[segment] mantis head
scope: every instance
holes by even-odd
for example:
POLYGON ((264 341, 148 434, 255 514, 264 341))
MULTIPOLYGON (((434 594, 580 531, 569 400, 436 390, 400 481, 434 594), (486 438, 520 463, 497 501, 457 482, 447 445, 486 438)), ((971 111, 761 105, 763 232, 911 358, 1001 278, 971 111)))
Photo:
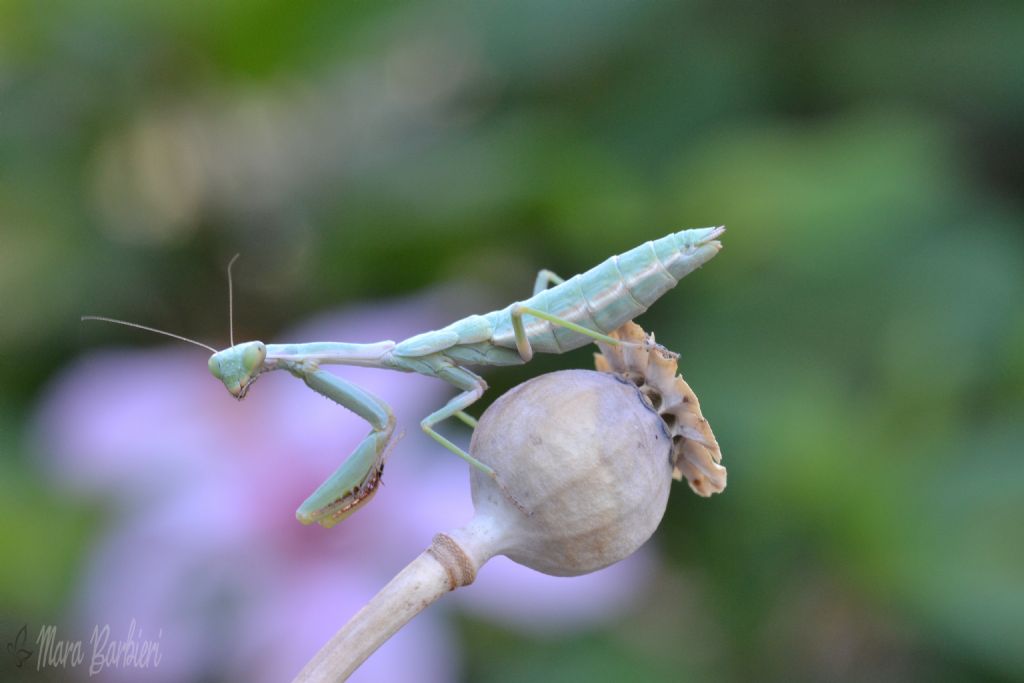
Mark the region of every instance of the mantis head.
POLYGON ((208 345, 180 335, 140 324, 102 316, 82 316, 81 320, 96 320, 140 329, 180 340, 207 349, 213 353, 208 362, 209 370, 218 380, 222 381, 230 393, 239 400, 244 398, 251 384, 265 369, 263 365, 266 359, 267 350, 264 342, 256 341, 234 344, 233 321, 233 301, 231 269, 238 257, 237 253, 228 264, 229 306, 229 329, 231 344, 229 348, 219 351, 208 345))
POLYGON ((262 371, 267 351, 265 344, 259 341, 252 341, 235 345, 223 350, 215 352, 208 361, 208 366, 212 375, 222 382, 233 396, 240 400, 244 398, 250 386, 262 371))

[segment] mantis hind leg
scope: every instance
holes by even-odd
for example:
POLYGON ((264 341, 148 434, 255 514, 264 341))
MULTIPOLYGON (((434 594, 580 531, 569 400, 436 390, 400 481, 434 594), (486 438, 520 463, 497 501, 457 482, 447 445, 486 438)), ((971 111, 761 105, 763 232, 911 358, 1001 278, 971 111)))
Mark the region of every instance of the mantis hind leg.
POLYGON ((566 280, 548 269, 543 269, 538 272, 535 282, 533 292, 534 296, 543 291, 553 284, 561 284, 566 280))
POLYGON ((294 371, 309 387, 360 416, 370 424, 371 431, 334 473, 317 488, 296 511, 296 518, 304 524, 317 523, 329 528, 349 516, 371 499, 379 486, 387 447, 395 427, 395 418, 387 404, 368 392, 324 370, 315 369, 294 371))
POLYGON ((634 342, 625 342, 602 333, 585 327, 550 313, 519 303, 513 306, 511 310, 511 318, 517 349, 524 362, 528 362, 532 357, 533 351, 522 320, 524 315, 531 315, 568 329, 613 346, 635 346, 634 342))

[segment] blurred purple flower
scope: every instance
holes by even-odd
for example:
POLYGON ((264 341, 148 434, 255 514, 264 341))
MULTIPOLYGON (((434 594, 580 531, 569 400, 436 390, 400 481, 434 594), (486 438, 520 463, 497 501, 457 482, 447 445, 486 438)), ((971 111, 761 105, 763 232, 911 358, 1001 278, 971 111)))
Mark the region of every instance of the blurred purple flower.
MULTIPOLYGON (((241 406, 208 374, 204 357, 192 349, 173 349, 106 352, 89 355, 64 373, 43 399, 36 424, 49 470, 62 488, 108 501, 113 522, 89 560, 75 617, 77 638, 87 639, 94 625, 111 624, 112 638, 125 637, 133 618, 146 639, 160 639, 161 665, 146 672, 145 681, 177 681, 213 675, 230 680, 285 681, 401 567, 429 544, 432 534, 464 524, 472 515, 466 466, 421 434, 417 422, 452 394, 444 383, 422 376, 348 367, 338 372, 391 404, 406 435, 393 451, 384 485, 372 503, 333 530, 298 525, 293 511, 369 430, 357 417, 313 393, 285 372, 263 376, 241 406)), ((621 611, 644 581, 651 561, 640 556, 584 578, 562 579, 544 576, 499 557, 482 572, 477 584, 457 593, 460 603, 486 617, 544 631, 587 625, 621 611)), ((446 681, 456 677, 455 649, 436 608, 420 616, 395 636, 353 676, 352 681, 446 681)), ((405 301, 321 317, 283 337, 286 341, 399 339, 448 323, 448 318, 422 301, 405 301)), ((110 669, 110 679, 138 680, 138 669, 110 669)))

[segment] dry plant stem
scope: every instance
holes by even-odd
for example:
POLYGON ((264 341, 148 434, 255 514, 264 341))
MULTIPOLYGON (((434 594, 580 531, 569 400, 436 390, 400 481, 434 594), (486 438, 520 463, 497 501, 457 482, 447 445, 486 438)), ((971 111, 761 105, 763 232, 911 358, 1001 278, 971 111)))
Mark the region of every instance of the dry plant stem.
POLYGON ((502 537, 492 519, 485 515, 478 515, 466 526, 449 533, 435 535, 431 546, 410 563, 341 628, 306 665, 294 679, 295 683, 320 683, 344 681, 377 649, 412 618, 447 592, 472 583, 480 566, 501 550, 502 537))

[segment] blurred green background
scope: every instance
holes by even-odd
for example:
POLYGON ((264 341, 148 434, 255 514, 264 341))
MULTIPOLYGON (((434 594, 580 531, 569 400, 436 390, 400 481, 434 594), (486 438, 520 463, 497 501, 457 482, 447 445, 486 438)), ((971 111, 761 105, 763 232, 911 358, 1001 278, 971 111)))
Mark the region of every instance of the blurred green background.
MULTIPOLYGON (((1024 163, 1024 3, 971 3, 517 2, 156 1, 143 3, 1 0, 0 10, 0 618, 5 625, 60 621, 87 557, 107 525, 101 508, 61 495, 40 472, 27 428, 48 378, 82 354, 109 345, 163 345, 166 341, 121 328, 80 325, 83 312, 111 315, 226 344, 225 264, 236 250, 236 338, 263 338, 329 307, 419 293, 451 282, 481 291, 492 306, 526 296, 541 266, 567 275, 678 228, 726 224, 723 253, 655 305, 639 322, 675 350, 721 443, 730 475, 727 492, 707 502, 677 486, 656 543, 663 561, 656 581, 626 619, 558 637, 533 634, 455 614, 464 681, 1022 680, 1024 670, 1024 163)), ((590 348, 486 375, 495 395, 542 371, 590 365, 590 348)))

